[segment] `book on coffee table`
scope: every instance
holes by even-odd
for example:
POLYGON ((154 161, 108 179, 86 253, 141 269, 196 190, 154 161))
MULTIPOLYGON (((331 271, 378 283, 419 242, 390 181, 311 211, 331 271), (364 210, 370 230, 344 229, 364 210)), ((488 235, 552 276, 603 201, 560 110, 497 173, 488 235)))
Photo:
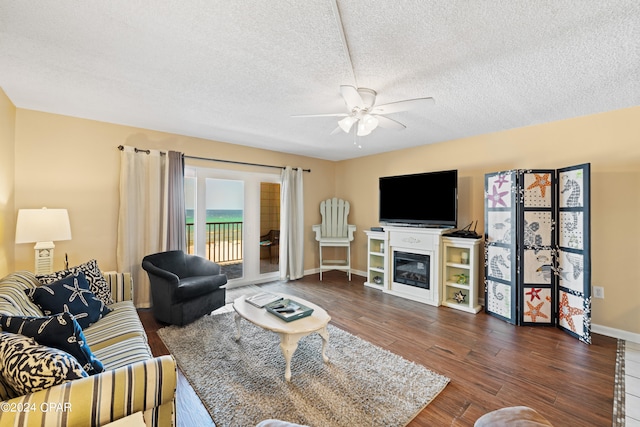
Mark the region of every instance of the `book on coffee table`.
POLYGON ((271 293, 265 292, 260 292, 245 299, 247 302, 259 308, 262 308, 267 305, 274 302, 281 301, 283 298, 277 295, 271 293))
POLYGON ((313 313, 314 309, 306 306, 290 299, 284 299, 280 301, 273 302, 265 306, 266 310, 287 322, 295 320, 309 316, 313 313))

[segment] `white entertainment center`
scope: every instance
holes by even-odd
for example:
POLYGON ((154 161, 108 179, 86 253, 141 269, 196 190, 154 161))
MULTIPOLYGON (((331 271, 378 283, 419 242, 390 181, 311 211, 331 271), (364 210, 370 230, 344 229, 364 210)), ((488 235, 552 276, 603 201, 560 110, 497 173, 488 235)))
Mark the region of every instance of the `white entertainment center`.
POLYGON ((368 265, 366 285, 390 294, 435 306, 444 305, 476 314, 480 309, 478 302, 478 285, 481 239, 455 238, 444 235, 450 229, 421 227, 383 226, 381 231, 365 231, 368 238, 368 265))

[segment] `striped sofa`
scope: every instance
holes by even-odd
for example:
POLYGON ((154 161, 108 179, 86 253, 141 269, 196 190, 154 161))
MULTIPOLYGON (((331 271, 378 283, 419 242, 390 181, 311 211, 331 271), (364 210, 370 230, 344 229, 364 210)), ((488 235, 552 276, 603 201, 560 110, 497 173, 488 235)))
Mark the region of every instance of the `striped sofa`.
MULTIPOLYGON (((11 399, 7 390, 0 386, 0 426, 102 426, 123 418, 139 419, 141 412, 146 426, 174 426, 176 421, 175 404, 175 393, 177 381, 176 362, 171 356, 153 357, 143 328, 132 301, 132 279, 128 273, 106 272, 105 277, 110 285, 115 303, 109 306, 113 311, 83 331, 92 353, 101 361, 105 369, 102 373, 68 382, 43 390, 11 399)), ((11 274, 0 280, 0 314, 43 317, 43 312, 27 297, 24 290, 40 284, 32 272, 20 271, 11 274)))

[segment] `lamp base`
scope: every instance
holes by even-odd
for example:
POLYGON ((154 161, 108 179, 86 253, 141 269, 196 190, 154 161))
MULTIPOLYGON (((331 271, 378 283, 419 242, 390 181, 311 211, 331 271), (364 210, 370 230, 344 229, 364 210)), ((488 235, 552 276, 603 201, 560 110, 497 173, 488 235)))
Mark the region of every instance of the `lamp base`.
POLYGON ((53 258, 54 250, 55 246, 53 242, 39 242, 34 246, 35 252, 35 274, 49 274, 53 272, 53 258))

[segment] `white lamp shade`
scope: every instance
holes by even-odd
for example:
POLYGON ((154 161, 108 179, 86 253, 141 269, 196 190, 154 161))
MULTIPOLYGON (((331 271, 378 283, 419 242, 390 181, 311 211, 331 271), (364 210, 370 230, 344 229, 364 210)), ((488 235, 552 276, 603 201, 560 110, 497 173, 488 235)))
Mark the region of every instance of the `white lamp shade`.
POLYGON ((358 124, 357 136, 365 136, 370 134, 377 127, 379 122, 376 117, 365 113, 358 124))
POLYGON ((71 233, 68 213, 66 209, 51 209, 43 208, 41 209, 20 209, 17 218, 15 243, 49 242, 67 240, 71 240, 71 233))
POLYGON ((358 119, 353 116, 348 116, 339 121, 338 124, 342 130, 346 133, 350 133, 349 132, 354 123, 358 121, 358 119))

